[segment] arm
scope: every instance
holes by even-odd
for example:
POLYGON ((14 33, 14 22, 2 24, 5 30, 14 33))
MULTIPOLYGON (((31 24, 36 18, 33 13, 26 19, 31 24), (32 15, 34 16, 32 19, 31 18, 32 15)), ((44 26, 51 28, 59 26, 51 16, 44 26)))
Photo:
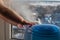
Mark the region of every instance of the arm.
POLYGON ((11 9, 7 7, 4 5, 0 4, 0 17, 6 21, 10 23, 15 25, 20 24, 24 24, 22 25, 29 23, 25 21, 21 16, 11 9))

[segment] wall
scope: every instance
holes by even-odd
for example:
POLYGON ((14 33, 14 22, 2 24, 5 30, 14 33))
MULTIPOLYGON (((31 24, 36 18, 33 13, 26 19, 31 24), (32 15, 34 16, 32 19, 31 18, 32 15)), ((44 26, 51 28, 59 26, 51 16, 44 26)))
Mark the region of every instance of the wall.
POLYGON ((5 34, 4 36, 5 32, 4 29, 5 31, 4 26, 4 20, 3 22, 0 18, 0 40, 5 40, 5 34))
POLYGON ((9 35, 11 30, 9 30, 11 26, 8 26, 11 24, 4 22, 1 18, 0 21, 0 40, 14 40, 8 37, 10 37, 10 35, 9 35))

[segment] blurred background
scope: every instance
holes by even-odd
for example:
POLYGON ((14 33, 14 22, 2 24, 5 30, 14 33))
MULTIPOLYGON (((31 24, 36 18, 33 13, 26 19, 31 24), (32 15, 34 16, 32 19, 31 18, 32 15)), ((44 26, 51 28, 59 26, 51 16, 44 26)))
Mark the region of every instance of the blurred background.
MULTIPOLYGON (((23 17, 27 20, 32 22, 36 22, 36 24, 53 24, 56 25, 60 27, 60 19, 59 18, 60 18, 60 0, 45 0, 45 1, 44 0, 3 0, 6 6, 7 6, 15 11, 20 14, 23 17)), ((28 39, 30 38, 31 39, 31 31, 30 30, 31 28, 28 25, 24 25, 24 27, 23 28, 19 28, 17 26, 12 25, 4 21, 2 19, 0 19, 0 26, 2 26, 0 27, 0 40, 27 40, 26 37, 29 37, 28 39), (26 30, 28 30, 27 32, 26 30), (29 33, 29 34, 28 33, 29 33), (30 36, 30 37, 29 36, 30 36)))

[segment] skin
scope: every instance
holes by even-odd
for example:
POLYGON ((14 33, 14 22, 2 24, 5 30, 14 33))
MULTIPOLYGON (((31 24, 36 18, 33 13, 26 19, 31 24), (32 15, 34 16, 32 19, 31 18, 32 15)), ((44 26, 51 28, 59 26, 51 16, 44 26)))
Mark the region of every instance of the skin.
POLYGON ((33 22, 29 22, 22 17, 20 15, 10 8, 8 8, 5 4, 4 6, 4 2, 1 0, 0 1, 0 18, 1 18, 5 21, 14 25, 19 25, 17 24, 22 25, 30 25, 35 24, 33 22))

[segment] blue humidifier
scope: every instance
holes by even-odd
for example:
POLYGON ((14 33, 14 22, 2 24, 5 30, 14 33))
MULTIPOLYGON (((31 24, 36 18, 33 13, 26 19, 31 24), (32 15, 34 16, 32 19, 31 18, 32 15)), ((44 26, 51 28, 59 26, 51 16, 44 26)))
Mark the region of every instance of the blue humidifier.
POLYGON ((36 25, 32 26, 32 40, 60 40, 60 38, 58 37, 60 37, 59 33, 60 35, 59 31, 59 27, 55 25, 49 24, 44 24, 40 25, 36 25))

